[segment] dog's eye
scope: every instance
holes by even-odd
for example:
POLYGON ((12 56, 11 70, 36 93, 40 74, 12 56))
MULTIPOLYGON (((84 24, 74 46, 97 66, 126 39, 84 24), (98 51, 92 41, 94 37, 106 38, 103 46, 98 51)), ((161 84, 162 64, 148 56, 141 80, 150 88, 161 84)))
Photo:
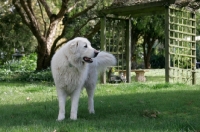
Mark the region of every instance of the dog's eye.
POLYGON ((83 46, 86 48, 87 48, 87 45, 83 46))

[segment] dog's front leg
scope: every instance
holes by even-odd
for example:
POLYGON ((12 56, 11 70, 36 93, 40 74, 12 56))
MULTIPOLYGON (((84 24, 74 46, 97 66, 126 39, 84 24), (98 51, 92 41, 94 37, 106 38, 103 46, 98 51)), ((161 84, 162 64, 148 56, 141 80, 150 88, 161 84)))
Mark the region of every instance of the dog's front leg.
POLYGON ((66 98, 67 94, 66 93, 63 89, 57 89, 57 92, 59 104, 59 110, 58 119, 56 120, 60 121, 65 119, 65 108, 66 98))
POLYGON ((78 105, 80 96, 81 88, 76 89, 72 94, 71 97, 71 108, 70 119, 75 120, 77 119, 78 105))

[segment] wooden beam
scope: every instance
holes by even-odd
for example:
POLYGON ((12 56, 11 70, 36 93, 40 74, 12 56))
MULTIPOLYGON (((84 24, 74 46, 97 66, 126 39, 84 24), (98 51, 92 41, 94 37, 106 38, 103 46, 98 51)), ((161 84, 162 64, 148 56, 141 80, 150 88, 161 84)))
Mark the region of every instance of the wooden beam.
POLYGON ((194 50, 190 49, 192 50, 192 53, 195 57, 194 56, 192 60, 193 66, 192 71, 193 69, 192 76, 192 84, 195 85, 196 83, 196 60, 197 62, 196 58, 196 40, 195 42, 196 34, 196 14, 194 14, 192 13, 193 20, 194 18, 195 20, 192 24, 193 27, 194 25, 195 29, 193 29, 193 32, 194 36, 192 38, 194 42, 195 43, 191 43, 193 44, 192 47, 194 47, 194 50))
POLYGON ((166 8, 165 11, 165 82, 168 83, 169 83, 169 69, 170 71, 169 67, 170 69, 170 63, 169 48, 169 25, 170 27, 169 22, 169 8, 166 8))
MULTIPOLYGON (((105 16, 100 18, 102 19, 100 20, 101 22, 101 45, 100 46, 102 51, 106 51, 106 17, 105 16)), ((104 72, 102 73, 100 79, 101 77, 101 83, 105 84, 106 82, 106 73, 104 72)))
POLYGON ((109 8, 104 10, 102 10, 103 15, 104 14, 112 14, 120 16, 126 16, 130 15, 134 17, 144 15, 157 14, 164 13, 165 11, 165 7, 170 4, 170 1, 160 1, 156 2, 153 2, 140 4, 129 6, 125 6, 109 8))
POLYGON ((131 81, 131 27, 132 29, 131 24, 131 19, 128 19, 126 22, 126 34, 125 38, 126 42, 126 78, 128 83, 132 82, 131 81))

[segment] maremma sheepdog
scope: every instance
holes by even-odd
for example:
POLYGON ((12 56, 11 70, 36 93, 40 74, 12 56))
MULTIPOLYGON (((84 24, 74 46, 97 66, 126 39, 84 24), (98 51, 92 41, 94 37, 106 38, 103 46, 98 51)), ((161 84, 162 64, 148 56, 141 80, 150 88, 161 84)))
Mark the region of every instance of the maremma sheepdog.
POLYGON ((75 120, 77 119, 77 115, 79 99, 81 91, 85 86, 88 96, 88 105, 89 113, 95 113, 94 106, 94 100, 93 102, 94 92, 98 76, 98 72, 106 69, 106 67, 115 65, 116 63, 116 58, 111 54, 107 52, 102 51, 100 52, 91 47, 91 43, 85 38, 81 37, 77 37, 63 45, 55 54, 52 59, 51 64, 51 68, 57 92, 58 99, 59 105, 59 112, 57 120, 60 121, 64 119, 65 119, 65 109, 66 97, 69 96, 71 97, 71 106, 70 119, 75 120))

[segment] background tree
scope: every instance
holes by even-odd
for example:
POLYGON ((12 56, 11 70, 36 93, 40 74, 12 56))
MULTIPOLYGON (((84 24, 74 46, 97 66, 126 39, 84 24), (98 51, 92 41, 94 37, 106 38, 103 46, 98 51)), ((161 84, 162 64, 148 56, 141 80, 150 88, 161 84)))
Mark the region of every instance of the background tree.
POLYGON ((151 68, 150 60, 152 52, 153 47, 156 41, 156 40, 161 41, 163 40, 164 36, 164 27, 165 23, 164 16, 162 15, 153 15, 155 16, 151 16, 147 17, 148 22, 146 24, 145 29, 144 27, 143 38, 144 40, 142 46, 143 47, 144 61, 145 68, 151 68))
POLYGON ((109 1, 99 0, 93 0, 95 1, 87 0, 63 0, 61 1, 57 0, 53 1, 49 0, 12 0, 14 7, 21 17, 23 21, 29 28, 37 40, 38 45, 37 46, 37 66, 36 70, 40 70, 45 69, 50 66, 51 57, 52 57, 56 50, 60 46, 65 42, 77 36, 84 36, 90 38, 98 31, 100 27, 99 24, 96 12, 100 9, 107 3, 109 4, 109 1), (65 40, 61 39, 65 36, 65 40))
MULTIPOLYGON (((164 26, 165 22, 164 19, 164 15, 154 15, 152 16, 144 16, 136 18, 136 20, 134 20, 133 29, 134 30, 133 37, 135 37, 135 38, 131 40, 133 40, 137 41, 137 44, 140 44, 141 47, 142 45, 143 54, 144 64, 144 68, 150 68, 150 59, 153 51, 153 47, 156 41, 163 41, 164 37, 164 26), (139 38, 142 37, 143 42, 142 40, 141 44, 139 43, 139 38), (136 38, 135 36, 134 34, 136 34, 136 38)), ((132 42, 136 43, 134 41, 132 42)))
POLYGON ((137 57, 138 57, 136 52, 137 44, 141 36, 142 31, 141 30, 138 25, 141 24, 137 22, 140 21, 141 18, 134 18, 136 19, 132 19, 132 24, 131 35, 132 33, 131 40, 131 50, 132 62, 132 66, 130 66, 134 69, 138 68, 137 67, 137 57))
MULTIPOLYGON (((199 36, 200 36, 200 11, 199 9, 196 13, 196 35, 199 36)), ((198 62, 200 62, 200 40, 198 40, 196 44, 196 57, 198 62)))
POLYGON ((28 52, 30 52, 34 51, 35 47, 35 41, 29 29, 20 21, 21 19, 21 17, 11 10, 11 8, 9 4, 7 3, 2 3, 2 7, 0 11, 0 33, 1 31, 0 38, 0 52, 1 54, 0 59, 0 63, 2 64, 8 60, 10 60, 12 56, 12 54, 16 51, 13 49, 22 50, 22 49, 28 52))

